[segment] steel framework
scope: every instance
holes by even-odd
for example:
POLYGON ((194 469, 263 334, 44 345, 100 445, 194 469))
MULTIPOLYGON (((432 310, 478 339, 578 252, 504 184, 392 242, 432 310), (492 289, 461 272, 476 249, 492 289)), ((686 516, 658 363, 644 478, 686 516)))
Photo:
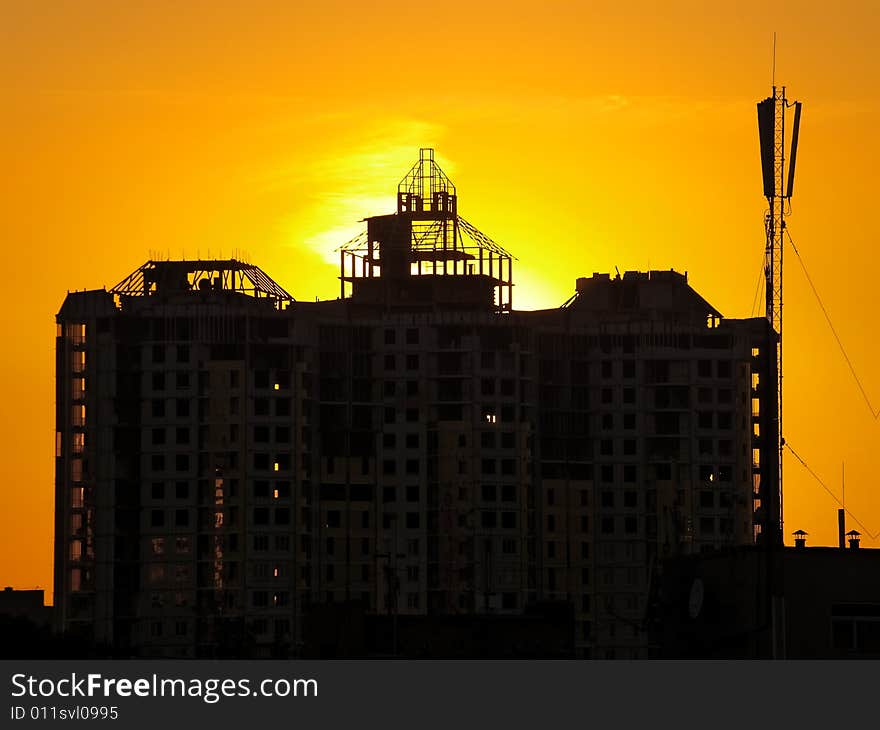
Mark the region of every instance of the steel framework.
MULTIPOLYGON (((486 276, 494 282, 496 307, 500 311, 512 310, 512 262, 515 258, 500 245, 457 214, 457 194, 453 184, 434 160, 434 149, 422 147, 419 159, 398 185, 396 217, 409 229, 409 248, 406 260, 407 274, 411 276, 486 276)), ((362 278, 382 276, 382 241, 372 238, 369 227, 336 250, 340 253, 341 297, 346 298, 346 285, 362 278)), ((368 224, 383 217, 367 218, 368 224)))
POLYGON ((277 308, 282 309, 289 303, 295 301, 293 297, 257 266, 232 259, 222 260, 150 260, 137 269, 110 290, 114 294, 126 296, 148 296, 163 292, 198 291, 230 291, 254 297, 271 299, 277 308))
POLYGON ((778 537, 781 541, 783 514, 783 453, 785 441, 783 434, 783 264, 786 206, 792 197, 801 107, 801 102, 788 103, 784 86, 778 87, 773 84, 772 95, 758 104, 758 114, 764 188, 764 194, 768 202, 768 210, 765 216, 765 315, 776 334, 776 410, 775 414, 777 443, 778 537), (796 107, 791 140, 790 166, 786 181, 786 110, 792 106, 796 107))

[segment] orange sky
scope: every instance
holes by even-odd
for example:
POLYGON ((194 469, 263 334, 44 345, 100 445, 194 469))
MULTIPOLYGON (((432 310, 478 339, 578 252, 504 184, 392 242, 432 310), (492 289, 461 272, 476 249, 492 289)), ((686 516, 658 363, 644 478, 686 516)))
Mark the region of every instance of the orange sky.
MULTIPOLYGON (((4 340, 0 371, 6 392, 0 430, 8 467, 0 484, 0 585, 51 587, 54 317, 68 288, 111 287, 150 256, 226 255, 242 250, 299 299, 337 296, 334 248, 357 232, 360 217, 393 210, 396 185, 423 146, 436 146, 438 160, 457 185, 462 214, 517 255, 515 306, 555 306, 570 296, 577 274, 663 267, 688 271, 692 285, 728 317, 750 316, 763 249, 763 210, 754 103, 769 93, 772 31, 779 31, 777 78, 805 105, 790 228, 872 398, 880 405, 879 349, 871 310, 878 229, 872 192, 880 158, 880 60, 874 50, 880 16, 875 2, 772 3, 654 2, 407 3, 171 2, 0 0, 0 209, 0 224, 7 269, 0 295, 4 340)), ((880 531, 880 498, 875 489, 873 451, 880 441, 880 426, 865 406, 790 250, 785 277, 786 438, 839 493, 841 462, 846 461, 847 505, 872 532, 880 531)), ((812 544, 836 542, 836 505, 793 459, 786 462, 786 532, 805 528, 812 544)))

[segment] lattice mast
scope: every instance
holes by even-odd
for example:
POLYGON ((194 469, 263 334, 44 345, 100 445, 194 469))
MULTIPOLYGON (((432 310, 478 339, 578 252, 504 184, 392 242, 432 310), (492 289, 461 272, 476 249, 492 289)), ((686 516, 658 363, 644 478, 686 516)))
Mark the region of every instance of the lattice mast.
POLYGON ((783 402, 783 262, 786 207, 792 197, 801 108, 801 102, 788 102, 785 87, 773 84, 772 95, 757 104, 764 194, 768 202, 768 210, 765 215, 765 295, 766 317, 776 334, 776 397, 775 412, 777 447, 778 531, 776 539, 781 540, 783 513, 783 402), (789 163, 786 171, 786 115, 789 107, 794 107, 789 163))

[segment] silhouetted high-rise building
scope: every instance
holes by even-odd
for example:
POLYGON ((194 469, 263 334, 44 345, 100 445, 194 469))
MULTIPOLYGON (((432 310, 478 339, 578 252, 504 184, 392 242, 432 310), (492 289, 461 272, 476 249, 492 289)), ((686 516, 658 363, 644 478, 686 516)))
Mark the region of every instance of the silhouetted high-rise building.
POLYGON ((765 404, 775 400, 775 336, 766 319, 726 320, 673 270, 577 279, 575 292, 560 308, 520 312, 512 306, 512 256, 458 215, 455 189, 426 149, 399 187, 397 213, 368 219, 366 232, 340 250, 342 292, 337 301, 297 302, 256 266, 237 261, 150 261, 112 289, 69 293, 58 316, 55 597, 59 626, 135 654, 177 656, 296 655, 307 642, 308 619, 328 603, 356 606, 364 615, 443 617, 478 614, 520 616, 539 603, 565 602, 574 608, 573 643, 579 656, 639 658, 650 654, 646 620, 655 568, 664 557, 762 541, 779 532, 772 477, 761 470, 776 442, 765 404))

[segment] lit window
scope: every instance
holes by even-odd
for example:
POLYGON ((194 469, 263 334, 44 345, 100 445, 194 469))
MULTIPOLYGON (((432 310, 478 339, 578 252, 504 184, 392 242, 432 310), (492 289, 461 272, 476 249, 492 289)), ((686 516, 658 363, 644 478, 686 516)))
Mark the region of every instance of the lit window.
POLYGON ((82 323, 69 323, 66 325, 67 337, 73 344, 80 344, 84 341, 86 333, 86 325, 82 323))

